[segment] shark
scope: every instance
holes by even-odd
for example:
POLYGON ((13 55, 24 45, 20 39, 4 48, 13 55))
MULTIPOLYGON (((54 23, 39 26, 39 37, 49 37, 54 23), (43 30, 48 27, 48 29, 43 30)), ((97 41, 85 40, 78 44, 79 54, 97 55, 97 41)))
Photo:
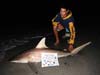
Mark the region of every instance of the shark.
POLYGON ((29 50, 24 52, 21 54, 17 56, 12 60, 9 62, 18 63, 34 63, 38 62, 36 63, 41 62, 41 54, 44 53, 57 53, 58 55, 58 59, 64 57, 73 56, 82 50, 84 49, 82 48, 84 48, 92 43, 91 41, 90 41, 79 46, 73 49, 73 51, 69 53, 66 52, 53 49, 51 49, 45 44, 46 38, 47 37, 43 37, 39 42, 35 48, 29 50))

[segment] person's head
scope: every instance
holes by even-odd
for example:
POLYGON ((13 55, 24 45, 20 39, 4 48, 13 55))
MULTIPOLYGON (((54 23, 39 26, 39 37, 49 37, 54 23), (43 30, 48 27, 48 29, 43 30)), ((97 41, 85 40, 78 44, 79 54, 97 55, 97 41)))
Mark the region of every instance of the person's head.
POLYGON ((60 14, 62 18, 63 16, 63 18, 67 16, 67 9, 65 7, 61 7, 60 10, 60 14))

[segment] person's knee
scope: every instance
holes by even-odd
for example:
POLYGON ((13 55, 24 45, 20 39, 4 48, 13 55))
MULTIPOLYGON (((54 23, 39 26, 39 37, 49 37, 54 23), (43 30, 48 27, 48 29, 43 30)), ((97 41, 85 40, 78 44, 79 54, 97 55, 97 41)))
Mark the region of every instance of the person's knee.
POLYGON ((57 31, 55 30, 57 30, 57 26, 53 26, 53 30, 57 31))
POLYGON ((59 30, 63 30, 65 28, 60 24, 59 23, 58 28, 59 30))

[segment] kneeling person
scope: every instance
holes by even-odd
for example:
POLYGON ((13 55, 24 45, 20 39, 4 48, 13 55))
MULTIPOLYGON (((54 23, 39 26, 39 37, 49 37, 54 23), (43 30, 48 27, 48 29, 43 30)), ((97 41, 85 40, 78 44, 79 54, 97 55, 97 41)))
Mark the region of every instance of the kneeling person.
MULTIPOLYGON (((71 52, 73 49, 73 47, 75 39, 75 30, 74 23, 74 19, 72 15, 72 12, 71 11, 66 9, 67 8, 62 7, 60 10, 60 13, 59 13, 52 19, 53 29, 56 40, 55 45, 58 45, 60 42, 59 36, 58 32, 64 29, 65 29, 66 33, 69 33, 69 38, 70 39, 66 40, 67 41, 69 46, 68 45, 68 50, 71 52)), ((65 36, 66 36, 66 35, 65 34, 65 36)))

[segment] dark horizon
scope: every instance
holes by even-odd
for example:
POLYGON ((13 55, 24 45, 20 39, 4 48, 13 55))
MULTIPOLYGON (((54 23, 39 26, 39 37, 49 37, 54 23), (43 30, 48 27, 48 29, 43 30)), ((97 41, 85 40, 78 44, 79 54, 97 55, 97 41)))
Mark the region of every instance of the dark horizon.
MULTIPOLYGON (((77 32, 82 33, 80 32, 84 33, 88 33, 87 32, 92 34, 92 32, 95 33, 99 33, 99 25, 97 21, 98 21, 97 17, 98 18, 97 14, 94 14, 92 15, 87 12, 88 13, 84 12, 83 13, 84 9, 82 9, 82 6, 79 0, 75 1, 71 0, 62 0, 64 1, 60 0, 59 1, 55 0, 55 1, 48 0, 46 5, 45 3, 40 5, 41 6, 35 5, 33 5, 38 3, 38 1, 33 3, 34 4, 28 4, 28 2, 26 6, 26 4, 19 4, 19 8, 18 6, 15 10, 15 13, 7 13, 9 14, 5 17, 7 17, 7 21, 5 21, 5 23, 1 25, 0 30, 1 35, 7 35, 7 36, 11 34, 13 35, 13 34, 17 35, 15 34, 22 34, 38 32, 43 32, 43 33, 47 32, 51 32, 52 29, 51 20, 59 11, 60 6, 63 4, 73 12, 73 15, 76 21, 76 25, 75 25, 77 32), (44 11, 39 11, 42 10, 44 11)), ((12 12, 11 10, 8 11, 12 12)), ((86 8, 88 9, 90 7, 86 8)), ((90 10, 88 10, 88 11, 92 11, 90 10)), ((84 8, 86 9, 85 6, 84 8)), ((93 11, 92 13, 94 13, 93 11)))

